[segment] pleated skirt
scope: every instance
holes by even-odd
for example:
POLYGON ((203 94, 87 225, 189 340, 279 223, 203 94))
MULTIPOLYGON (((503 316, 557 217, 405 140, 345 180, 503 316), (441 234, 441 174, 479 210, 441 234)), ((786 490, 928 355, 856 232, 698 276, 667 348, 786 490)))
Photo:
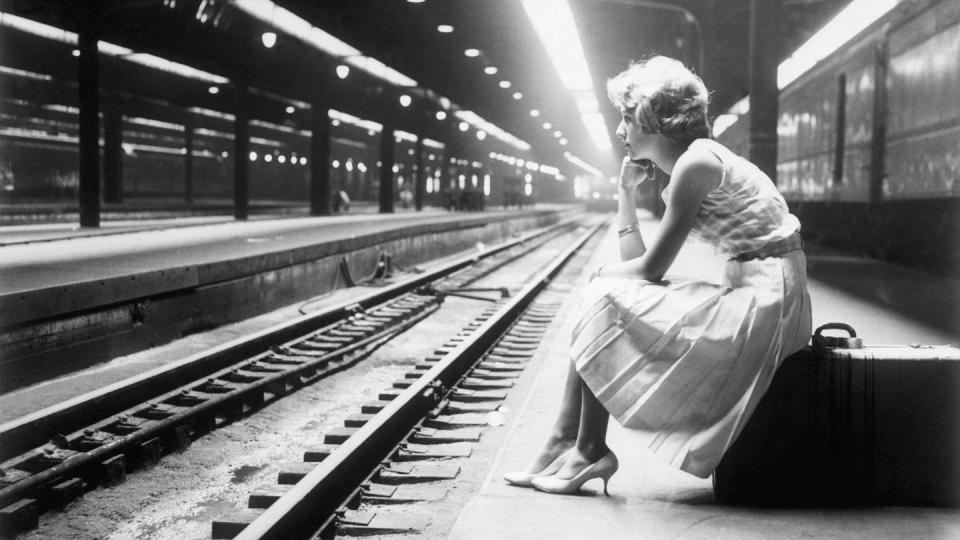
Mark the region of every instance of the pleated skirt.
POLYGON ((609 412, 622 425, 636 431, 655 455, 680 469, 702 478, 710 475, 753 412, 783 358, 805 346, 811 334, 811 308, 806 282, 806 260, 802 251, 794 251, 779 257, 728 262, 721 285, 700 281, 668 279, 657 282, 635 279, 596 278, 588 285, 578 311, 570 349, 577 371, 609 412))

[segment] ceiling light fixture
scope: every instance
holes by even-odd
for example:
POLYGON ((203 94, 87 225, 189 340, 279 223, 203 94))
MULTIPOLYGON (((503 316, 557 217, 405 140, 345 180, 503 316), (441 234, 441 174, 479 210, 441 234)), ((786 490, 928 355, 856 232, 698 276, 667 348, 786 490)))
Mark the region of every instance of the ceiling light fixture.
POLYGON ((405 107, 409 107, 412 102, 412 100, 411 96, 404 94, 399 97, 399 101, 402 106, 405 107))
POLYGON ((447 115, 445 111, 440 110, 436 112, 435 116, 437 120, 441 120, 441 121, 446 119, 447 115))
POLYGON ((516 92, 512 95, 515 100, 519 100, 522 99, 523 95, 521 92, 516 92))
POLYGON ((341 79, 345 79, 349 74, 350 70, 349 66, 343 65, 341 64, 336 67, 336 72, 337 76, 341 79))
POLYGON ((537 117, 540 115, 540 111, 537 109, 532 109, 529 114, 530 114, 531 117, 537 117))
POLYGON ((454 27, 451 25, 442 24, 437 26, 437 31, 441 33, 451 33, 454 31, 454 27))
POLYGON ((510 81, 503 80, 499 82, 499 86, 504 89, 510 88, 512 86, 511 85, 510 81))
POLYGON ((497 73, 499 69, 493 66, 488 66, 484 68, 484 72, 489 75, 493 75, 497 73))
POLYGON ((477 57, 480 55, 480 51, 477 49, 473 48, 469 48, 464 51, 465 56, 470 57, 472 58, 477 57))
POLYGON ((277 38, 277 33, 270 31, 261 33, 261 39, 263 44, 267 49, 272 48, 276 44, 277 38))

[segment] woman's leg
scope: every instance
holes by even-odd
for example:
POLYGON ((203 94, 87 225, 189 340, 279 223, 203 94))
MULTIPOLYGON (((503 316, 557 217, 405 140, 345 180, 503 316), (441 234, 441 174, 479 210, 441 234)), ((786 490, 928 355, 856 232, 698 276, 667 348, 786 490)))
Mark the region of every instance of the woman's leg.
POLYGON ((609 414, 602 404, 580 377, 578 373, 573 372, 579 385, 581 394, 581 408, 579 416, 580 422, 574 450, 568 453, 563 466, 556 476, 562 479, 571 478, 587 466, 598 461, 611 450, 606 443, 606 436, 609 419, 609 414))
POLYGON ((541 471, 574 445, 579 433, 581 422, 582 381, 571 360, 563 394, 560 409, 552 430, 540 451, 533 461, 528 469, 531 473, 541 471))

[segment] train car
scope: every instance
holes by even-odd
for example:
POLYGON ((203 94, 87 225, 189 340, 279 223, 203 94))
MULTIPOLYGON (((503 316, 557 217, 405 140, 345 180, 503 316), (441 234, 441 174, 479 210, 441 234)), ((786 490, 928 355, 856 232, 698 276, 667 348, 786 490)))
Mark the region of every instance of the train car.
MULTIPOLYGON (((777 184, 803 223, 805 238, 811 241, 956 277, 960 276, 960 114, 960 2, 947 1, 902 3, 835 53, 782 90, 779 102, 777 184)), ((719 141, 746 156, 749 112, 730 111, 738 116, 738 121, 717 136, 719 141)))

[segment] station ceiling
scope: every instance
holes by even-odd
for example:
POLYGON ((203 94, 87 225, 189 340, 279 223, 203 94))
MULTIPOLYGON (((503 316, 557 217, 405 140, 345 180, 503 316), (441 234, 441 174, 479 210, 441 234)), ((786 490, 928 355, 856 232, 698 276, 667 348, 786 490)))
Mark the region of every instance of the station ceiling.
MULTIPOLYGON (((749 0, 569 0, 611 137, 613 152, 597 151, 580 120, 573 100, 564 88, 518 0, 275 0, 276 4, 417 81, 419 86, 445 97, 533 145, 543 162, 554 162, 567 150, 611 174, 623 153, 611 132, 617 124, 617 112, 606 104, 605 81, 626 68, 630 61, 654 54, 674 55, 696 69, 712 91, 712 114, 723 112, 747 93, 749 0), (566 147, 558 146, 557 129, 570 141, 566 147), (482 53, 473 59, 464 55, 465 49, 476 48, 482 53), (438 33, 438 25, 451 25, 454 32, 438 33), (488 65, 498 68, 495 76, 483 72, 488 65), (542 112, 536 119, 529 115, 531 108, 542 112), (510 88, 499 87, 503 80, 510 81, 510 88), (518 90, 524 98, 513 99, 518 90)), ((103 11, 100 27, 100 39, 231 78, 242 69, 249 74, 251 85, 265 92, 307 102, 319 86, 330 93, 333 105, 350 113, 373 118, 384 94, 382 82, 360 76, 351 83, 338 83, 332 71, 339 62, 307 48, 303 43, 280 34, 276 45, 268 50, 259 43, 260 32, 268 30, 220 0, 97 0, 103 11), (201 23, 197 14, 205 10, 211 16, 201 23)), ((124 92, 179 104, 229 111, 232 105, 230 93, 208 94, 208 85, 108 59, 101 63, 101 83, 124 92)), ((777 48, 768 52, 783 60, 850 1, 848 0, 781 0, 777 48)), ((76 80, 76 61, 62 46, 39 38, 0 36, 0 64, 49 73, 66 80, 76 80)), ((0 0, 0 10, 74 32, 86 0, 0 0)), ((284 106, 262 95, 253 97, 254 114, 307 128, 308 119, 284 112, 284 106)), ((424 120, 432 111, 419 111, 400 121, 405 129, 444 139, 444 129, 424 120)))

